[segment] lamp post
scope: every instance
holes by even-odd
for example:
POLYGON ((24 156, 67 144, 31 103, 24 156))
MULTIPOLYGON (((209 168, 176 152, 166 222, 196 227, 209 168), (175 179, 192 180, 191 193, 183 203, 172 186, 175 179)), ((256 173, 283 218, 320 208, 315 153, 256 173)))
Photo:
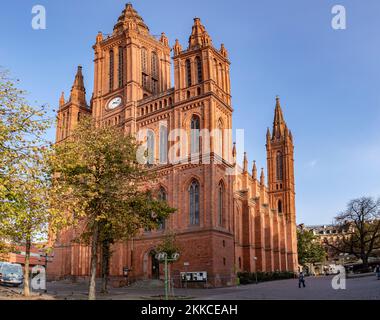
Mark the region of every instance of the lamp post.
POLYGON ((258 284, 257 271, 257 257, 255 257, 257 256, 253 257, 255 264, 255 278, 256 284, 258 284))
POLYGON ((173 262, 177 261, 179 257, 179 253, 173 253, 169 259, 168 256, 166 252, 159 252, 161 253, 157 253, 155 257, 158 261, 163 262, 164 262, 165 270, 165 300, 168 300, 169 291, 168 288, 168 262, 173 262))
MULTIPOLYGON (((46 280, 47 278, 47 273, 48 263, 52 262, 52 261, 54 257, 54 253, 49 256, 48 252, 43 250, 39 250, 39 257, 38 261, 40 262, 44 257, 44 262, 45 274, 46 280)), ((47 288, 46 286, 44 292, 47 293, 47 288)))

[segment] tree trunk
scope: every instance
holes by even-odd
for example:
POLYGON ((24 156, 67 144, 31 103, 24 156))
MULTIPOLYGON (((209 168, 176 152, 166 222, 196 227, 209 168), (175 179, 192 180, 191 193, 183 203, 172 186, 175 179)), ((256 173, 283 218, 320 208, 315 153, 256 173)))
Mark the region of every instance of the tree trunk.
POLYGON ((110 256, 111 258, 110 249, 110 241, 106 240, 102 242, 102 279, 101 292, 104 293, 108 293, 108 288, 107 290, 109 273, 110 256))
POLYGON ((368 269, 369 267, 368 260, 368 256, 364 254, 361 255, 361 256, 363 264, 363 269, 368 269))
POLYGON ((30 295, 30 284, 29 273, 30 259, 31 241, 30 239, 26 239, 25 251, 24 270, 24 295, 25 297, 29 297, 30 295))
POLYGON ((89 290, 88 299, 91 300, 96 300, 96 276, 97 272, 98 252, 98 247, 99 227, 98 222, 95 222, 95 224, 91 241, 91 256, 90 277, 89 290))

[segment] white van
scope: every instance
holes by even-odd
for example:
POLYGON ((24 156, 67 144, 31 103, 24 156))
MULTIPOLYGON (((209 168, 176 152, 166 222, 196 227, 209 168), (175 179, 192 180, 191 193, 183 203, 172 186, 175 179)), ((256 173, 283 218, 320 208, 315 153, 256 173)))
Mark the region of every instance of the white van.
POLYGON ((5 263, 1 263, 0 266, 0 284, 3 285, 19 286, 23 284, 23 269, 21 265, 22 264, 5 263))

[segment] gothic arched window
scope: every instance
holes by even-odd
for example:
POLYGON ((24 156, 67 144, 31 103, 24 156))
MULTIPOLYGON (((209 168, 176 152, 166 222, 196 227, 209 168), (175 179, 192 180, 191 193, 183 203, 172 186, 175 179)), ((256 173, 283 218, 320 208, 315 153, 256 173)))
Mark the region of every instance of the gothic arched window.
POLYGON ((152 77, 152 91, 153 93, 157 93, 158 91, 158 58, 156 53, 154 52, 152 52, 151 61, 151 67, 152 73, 151 71, 152 77))
POLYGON ((148 87, 148 79, 147 56, 147 52, 146 48, 142 48, 141 51, 141 61, 142 79, 142 87, 145 89, 149 88, 148 87))
POLYGON ((223 123, 221 119, 218 120, 217 131, 217 135, 216 140, 217 138, 217 149, 218 147, 217 154, 220 155, 222 158, 223 156, 223 147, 224 143, 223 128, 223 123))
POLYGON ((120 89, 124 84, 124 49, 123 47, 119 47, 118 56, 118 83, 120 89))
POLYGON ((197 75, 197 80, 198 84, 202 82, 203 81, 202 66, 202 62, 200 57, 198 55, 196 58, 197 75))
POLYGON ((160 151, 160 164, 166 164, 168 160, 168 130, 166 125, 161 125, 160 128, 160 147, 159 145, 160 151))
MULTIPOLYGON (((166 190, 162 187, 160 187, 158 195, 158 199, 162 201, 167 201, 167 195, 166 190)), ((165 229, 165 220, 166 219, 162 218, 159 220, 158 229, 161 230, 165 229)))
POLYGON ((148 130, 147 135, 147 164, 151 165, 154 164, 154 159, 155 137, 154 133, 152 130, 148 130))
POLYGON ((191 69, 191 63, 189 59, 187 59, 186 62, 186 73, 187 85, 189 88, 192 84, 191 69))
POLYGON ((191 154, 195 154, 199 153, 200 149, 200 121, 199 117, 194 115, 191 120, 191 154))
POLYGON ((282 205, 282 201, 280 200, 278 200, 278 213, 282 213, 283 209, 282 205))
POLYGON ((276 166, 277 180, 282 180, 283 178, 283 158, 281 152, 277 152, 276 161, 276 166))
POLYGON ((224 226, 224 189, 223 182, 220 182, 218 186, 218 220, 219 226, 224 226))
POLYGON ((200 209, 199 202, 199 193, 200 189, 198 181, 194 180, 193 180, 190 186, 189 191, 189 198, 190 218, 190 225, 199 225, 199 213, 200 209))
POLYGON ((109 55, 109 90, 111 91, 113 90, 114 78, 114 51, 112 50, 110 50, 109 55))

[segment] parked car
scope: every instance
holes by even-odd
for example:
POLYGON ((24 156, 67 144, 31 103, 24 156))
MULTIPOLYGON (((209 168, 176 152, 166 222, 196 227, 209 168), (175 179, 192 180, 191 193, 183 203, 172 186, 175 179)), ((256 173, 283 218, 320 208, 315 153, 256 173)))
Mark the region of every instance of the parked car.
POLYGON ((21 265, 22 264, 5 263, 1 263, 0 266, 0 284, 5 285, 17 286, 17 287, 23 284, 23 269, 21 265))

